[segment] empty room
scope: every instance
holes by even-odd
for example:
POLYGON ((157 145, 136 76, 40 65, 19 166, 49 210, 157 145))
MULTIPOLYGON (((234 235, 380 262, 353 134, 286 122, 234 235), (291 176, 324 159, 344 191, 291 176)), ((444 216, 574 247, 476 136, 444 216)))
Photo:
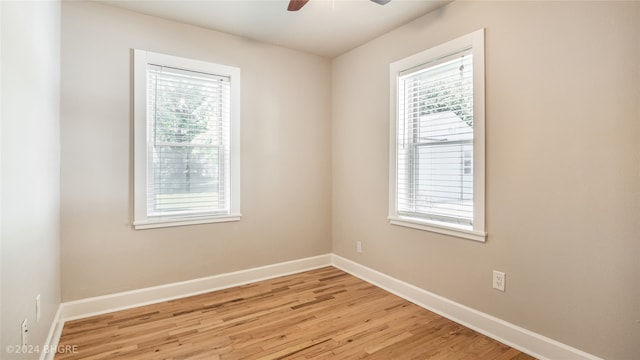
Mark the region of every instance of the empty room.
POLYGON ((221 0, 1 1, 0 6, 1 65, 0 272, 0 359, 519 359, 640 359, 640 1, 221 0))

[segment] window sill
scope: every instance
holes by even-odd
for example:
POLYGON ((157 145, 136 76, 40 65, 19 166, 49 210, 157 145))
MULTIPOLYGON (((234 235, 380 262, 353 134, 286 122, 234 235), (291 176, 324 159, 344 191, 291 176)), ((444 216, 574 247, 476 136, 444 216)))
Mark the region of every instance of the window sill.
POLYGON ((388 217, 390 224, 401 226, 432 232, 448 235, 480 242, 485 242, 487 235, 485 232, 475 231, 469 228, 463 226, 457 227, 453 225, 412 218, 393 216, 388 217))
POLYGON ((142 221, 134 221, 133 226, 134 230, 140 230, 157 228, 182 226, 214 223, 239 221, 241 218, 241 214, 234 214, 230 215, 211 217, 203 217, 185 218, 157 219, 142 221))

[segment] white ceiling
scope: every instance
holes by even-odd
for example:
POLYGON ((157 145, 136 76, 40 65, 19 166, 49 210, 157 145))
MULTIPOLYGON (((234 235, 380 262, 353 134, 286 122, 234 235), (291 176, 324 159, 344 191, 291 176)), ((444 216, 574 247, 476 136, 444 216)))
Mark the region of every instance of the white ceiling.
POLYGON ((328 57, 333 57, 364 43, 414 19, 446 4, 452 0, 394 0, 383 6, 368 0, 311 0, 298 12, 287 12, 288 0, 121 0, 100 0, 101 3, 167 19, 195 25, 286 47, 309 52, 328 57))

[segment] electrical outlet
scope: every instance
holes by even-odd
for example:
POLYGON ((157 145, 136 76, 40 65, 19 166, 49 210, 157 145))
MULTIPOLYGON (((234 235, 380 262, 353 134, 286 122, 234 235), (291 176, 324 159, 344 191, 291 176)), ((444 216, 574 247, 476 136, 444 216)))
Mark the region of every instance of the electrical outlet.
POLYGON ((25 318, 21 325, 21 335, 22 345, 23 347, 27 345, 28 343, 28 338, 27 333, 28 335, 27 319, 25 318))
POLYGON ((36 309, 36 322, 38 323, 40 322, 41 314, 41 298, 39 293, 36 297, 36 305, 35 303, 36 309))
POLYGON ((357 244, 356 248, 357 246, 357 251, 358 253, 362 253, 363 249, 362 251, 362 243, 361 241, 357 241, 356 246, 357 244))
POLYGON ((505 284, 506 276, 504 272, 502 272, 494 270, 493 273, 493 288, 501 291, 505 291, 505 284))

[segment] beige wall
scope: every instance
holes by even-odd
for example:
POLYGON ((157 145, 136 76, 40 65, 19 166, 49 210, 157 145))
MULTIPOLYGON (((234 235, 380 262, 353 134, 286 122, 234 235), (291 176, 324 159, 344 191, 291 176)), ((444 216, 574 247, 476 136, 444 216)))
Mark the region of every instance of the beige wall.
POLYGON ((333 252, 453 300, 583 350, 609 359, 639 359, 640 351, 640 2, 455 2, 334 59, 333 64, 332 186, 333 252), (390 225, 387 220, 388 194, 389 63, 482 27, 486 28, 486 97, 487 163, 486 210, 488 242, 481 243, 390 225), (491 290, 491 271, 495 269, 507 272, 507 292, 491 290), (363 241, 364 253, 356 253, 356 241, 363 241))
POLYGON ((1 75, 2 110, 1 163, 1 263, 2 343, 0 349, 0 359, 37 359, 39 354, 16 355, 7 352, 7 347, 21 344, 20 324, 26 318, 28 322, 28 344, 43 346, 60 301, 59 242, 60 191, 59 172, 59 110, 60 2, 15 2, 1 1, 1 75), (41 297, 42 313, 39 324, 36 319, 35 300, 39 293, 41 297))
POLYGON ((169 283, 323 254, 330 252, 330 108, 331 60, 304 53, 92 3, 64 2, 62 8, 62 222, 62 297, 66 301, 169 283), (132 188, 130 52, 134 48, 241 67, 242 159, 242 220, 238 222, 132 231, 132 188))

